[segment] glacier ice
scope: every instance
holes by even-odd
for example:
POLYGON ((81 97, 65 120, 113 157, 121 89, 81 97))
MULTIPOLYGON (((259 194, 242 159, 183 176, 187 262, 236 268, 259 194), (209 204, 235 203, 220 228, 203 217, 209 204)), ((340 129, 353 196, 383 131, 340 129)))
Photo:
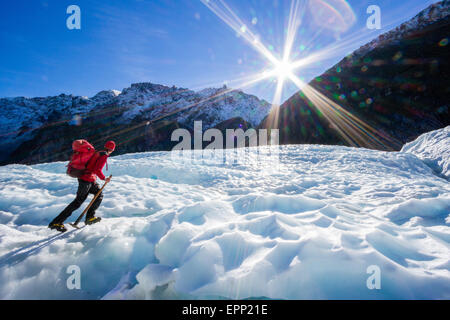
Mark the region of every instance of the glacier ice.
MULTIPOLYGON (((104 191, 104 201, 97 213, 104 218, 101 223, 59 235, 45 227, 75 196, 77 182, 65 176, 65 163, 59 162, 28 166, 11 164, 0 168, 0 299, 158 299, 223 298, 240 299, 254 297, 283 299, 450 299, 450 187, 447 180, 440 176, 421 159, 434 159, 433 152, 425 152, 426 148, 439 145, 438 139, 448 128, 432 135, 436 141, 425 136, 398 152, 385 152, 336 146, 298 145, 281 146, 278 166, 259 154, 257 148, 250 148, 245 162, 234 164, 206 159, 187 163, 166 152, 140 153, 111 157, 108 171, 114 178, 104 191), (75 264, 81 269, 81 290, 69 290, 66 285, 67 268, 75 264), (377 265, 381 271, 381 290, 369 290, 366 285, 368 266, 377 265)), ((437 149, 446 159, 435 162, 437 167, 447 168, 449 144, 445 142, 437 149)), ((69 219, 75 220, 82 208, 69 219)))
POLYGON ((419 136, 416 140, 406 144, 400 151, 414 154, 421 159, 438 173, 442 174, 445 178, 450 178, 450 125, 445 128, 432 131, 419 136))

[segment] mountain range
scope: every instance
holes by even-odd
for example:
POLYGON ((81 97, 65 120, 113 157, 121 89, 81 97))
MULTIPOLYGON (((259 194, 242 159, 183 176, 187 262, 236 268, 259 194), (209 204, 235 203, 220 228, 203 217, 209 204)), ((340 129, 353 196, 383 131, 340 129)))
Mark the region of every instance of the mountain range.
POLYGON ((96 148, 100 148, 106 139, 113 139, 119 142, 118 154, 156 150, 169 150, 177 143, 170 140, 172 131, 179 127, 193 131, 194 120, 203 122, 203 130, 214 127, 222 128, 239 127, 256 127, 271 108, 270 104, 252 95, 246 94, 239 90, 231 90, 226 87, 205 89, 198 92, 182 88, 172 87, 149 83, 137 83, 120 91, 112 90, 100 92, 91 98, 62 94, 58 96, 42 98, 29 98, 21 97, 0 99, 0 123, 2 123, 0 150, 0 160, 2 164, 13 163, 36 163, 69 159, 71 151, 70 146, 72 140, 83 138, 93 143, 96 148))

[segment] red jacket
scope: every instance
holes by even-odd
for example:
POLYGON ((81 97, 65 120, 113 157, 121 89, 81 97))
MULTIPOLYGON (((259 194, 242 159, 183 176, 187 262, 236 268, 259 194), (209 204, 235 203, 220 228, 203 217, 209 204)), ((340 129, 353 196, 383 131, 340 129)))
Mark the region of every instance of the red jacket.
POLYGON ((103 168, 107 161, 108 156, 105 151, 100 151, 102 152, 96 152, 88 162, 86 166, 86 172, 80 179, 90 182, 95 182, 98 176, 101 180, 105 180, 105 177, 102 171, 103 168))

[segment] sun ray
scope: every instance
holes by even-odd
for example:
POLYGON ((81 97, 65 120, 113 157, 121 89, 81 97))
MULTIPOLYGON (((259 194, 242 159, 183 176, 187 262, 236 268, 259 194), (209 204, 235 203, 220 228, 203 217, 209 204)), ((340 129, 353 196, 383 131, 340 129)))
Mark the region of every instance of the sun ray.
POLYGON ((201 0, 204 5, 206 6, 215 14, 238 34, 244 38, 249 44, 272 63, 276 63, 278 60, 270 51, 270 50, 265 47, 260 40, 236 14, 223 0, 214 1, 210 0, 201 0))
POLYGON ((290 58, 291 53, 292 49, 297 33, 297 31, 301 24, 303 18, 304 10, 303 11, 306 2, 298 0, 292 0, 290 10, 288 21, 287 31, 284 49, 283 56, 283 61, 287 62, 290 58), (300 8, 301 3, 303 3, 303 7, 300 8), (301 16, 298 15, 301 13, 301 16))
POLYGON ((380 132, 351 113, 309 85, 302 81, 296 76, 291 74, 290 79, 305 95, 313 104, 337 130, 344 139, 351 145, 356 147, 365 146, 369 146, 375 148, 379 148, 381 147, 394 150, 393 146, 397 145, 399 143, 387 135, 380 132))
POLYGON ((275 107, 279 107, 281 102, 281 98, 283 87, 284 81, 285 81, 284 77, 279 77, 277 80, 277 84, 273 100, 272 105, 275 107))

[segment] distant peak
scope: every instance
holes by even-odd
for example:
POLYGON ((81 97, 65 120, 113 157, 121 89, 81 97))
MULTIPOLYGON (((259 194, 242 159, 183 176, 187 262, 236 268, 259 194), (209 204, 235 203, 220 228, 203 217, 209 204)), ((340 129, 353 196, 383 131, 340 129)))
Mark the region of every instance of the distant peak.
POLYGON ((210 96, 226 91, 230 89, 225 85, 224 85, 220 88, 205 88, 197 92, 199 94, 203 96, 210 96))
POLYGON ((134 89, 143 90, 155 90, 168 88, 170 88, 163 85, 151 83, 152 82, 143 82, 139 83, 133 83, 130 88, 134 89))
POLYGON ((117 96, 121 94, 121 91, 115 90, 103 90, 99 92, 93 97, 93 99, 106 98, 112 98, 117 96))

